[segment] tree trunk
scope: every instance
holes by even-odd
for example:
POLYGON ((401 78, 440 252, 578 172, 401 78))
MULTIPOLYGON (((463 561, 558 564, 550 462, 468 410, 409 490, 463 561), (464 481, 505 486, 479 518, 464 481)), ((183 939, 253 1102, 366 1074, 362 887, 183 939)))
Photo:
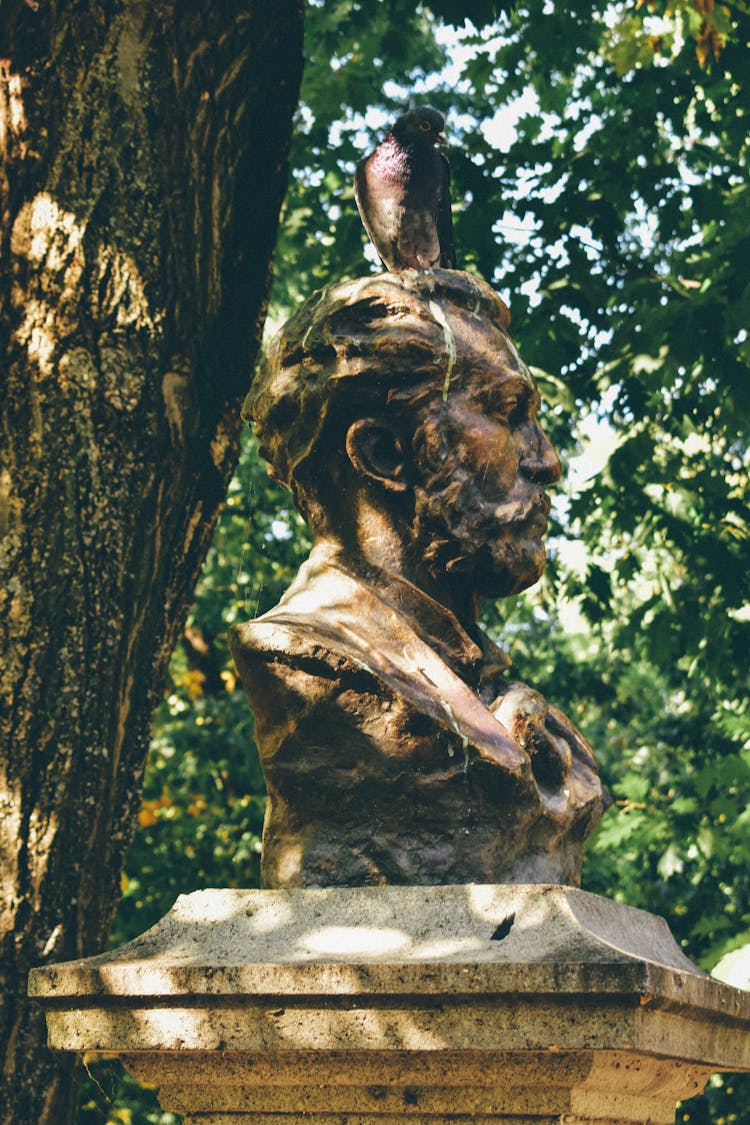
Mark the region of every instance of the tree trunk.
POLYGON ((0 906, 0 1031, 6 1086, 0 1112, 2 1125, 64 1125, 74 1108, 73 1065, 46 1052, 42 1017, 24 998, 29 967, 98 952, 106 940, 136 814, 154 704, 237 456, 239 404, 259 345, 273 244, 286 180, 288 147, 301 70, 302 0, 114 0, 104 4, 83 0, 8 0, 0 17, 0 346, 2 457, 0 469, 0 851, 3 885, 0 906))

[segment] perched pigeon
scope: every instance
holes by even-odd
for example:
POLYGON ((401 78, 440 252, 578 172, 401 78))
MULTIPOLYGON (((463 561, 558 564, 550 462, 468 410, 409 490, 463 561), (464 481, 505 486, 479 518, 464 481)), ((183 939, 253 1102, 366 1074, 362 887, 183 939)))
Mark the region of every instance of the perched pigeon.
POLYGON ((443 115, 431 107, 420 107, 400 116, 384 140, 369 157, 358 164, 355 179, 355 198, 365 228, 383 263, 390 271, 410 268, 455 267, 450 198, 450 175, 448 161, 435 147, 436 143, 445 142, 443 115))

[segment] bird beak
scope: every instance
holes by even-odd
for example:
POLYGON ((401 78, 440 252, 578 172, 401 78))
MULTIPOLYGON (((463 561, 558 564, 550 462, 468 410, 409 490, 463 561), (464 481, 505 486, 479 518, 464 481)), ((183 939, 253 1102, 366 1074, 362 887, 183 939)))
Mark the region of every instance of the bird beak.
POLYGON ((448 140, 444 132, 440 132, 437 137, 437 143, 442 147, 448 147, 448 140))

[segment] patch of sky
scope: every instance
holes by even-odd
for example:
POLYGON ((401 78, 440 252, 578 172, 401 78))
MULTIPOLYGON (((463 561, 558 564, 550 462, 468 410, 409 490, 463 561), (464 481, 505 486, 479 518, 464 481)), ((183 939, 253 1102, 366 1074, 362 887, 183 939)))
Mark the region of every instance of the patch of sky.
POLYGON ((580 421, 577 427, 576 435, 580 445, 580 452, 570 459, 567 484, 571 491, 577 491, 584 484, 602 471, 614 451, 617 441, 617 432, 609 422, 609 416, 620 391, 619 385, 614 384, 607 389, 598 404, 580 421))
POLYGON ((320 169, 315 169, 308 166, 300 171, 299 176, 300 181, 306 186, 315 188, 320 187, 323 182, 325 174, 324 170, 320 169))
POLYGON ((492 227, 492 233, 501 235, 506 241, 516 245, 525 245, 539 228, 539 224, 532 213, 526 212, 521 216, 507 208, 501 218, 495 221, 492 227))
POLYGON ((294 533, 287 520, 277 518, 272 520, 270 529, 272 537, 278 541, 285 541, 291 539, 294 533))
POLYGON ((313 113, 305 103, 300 102, 295 115, 295 127, 296 131, 305 134, 309 133, 313 126, 315 119, 313 113))
POLYGON ((481 123, 480 127, 485 140, 495 149, 506 154, 516 140, 518 123, 524 116, 539 114, 539 103, 537 95, 531 87, 527 87, 521 95, 494 112, 492 117, 481 123))
MULTIPOLYGON (((600 129, 602 122, 601 116, 593 115, 588 120, 582 129, 576 135, 574 141, 574 147, 577 152, 582 152, 592 136, 600 129)), ((590 111, 590 102, 588 107, 590 111)))

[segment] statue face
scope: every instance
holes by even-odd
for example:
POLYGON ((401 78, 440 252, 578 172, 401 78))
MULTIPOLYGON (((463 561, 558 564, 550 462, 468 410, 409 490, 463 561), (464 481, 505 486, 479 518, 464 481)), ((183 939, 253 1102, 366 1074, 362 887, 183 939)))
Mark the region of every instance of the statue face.
POLYGON ((415 434, 415 544, 437 578, 442 572, 469 584, 479 596, 506 596, 528 587, 542 575, 545 562, 544 536, 551 504, 544 487, 560 478, 560 461, 536 420, 540 399, 534 380, 511 342, 500 331, 493 331, 490 348, 474 349, 470 332, 464 335, 456 324, 457 355, 446 396, 430 403, 415 434))

